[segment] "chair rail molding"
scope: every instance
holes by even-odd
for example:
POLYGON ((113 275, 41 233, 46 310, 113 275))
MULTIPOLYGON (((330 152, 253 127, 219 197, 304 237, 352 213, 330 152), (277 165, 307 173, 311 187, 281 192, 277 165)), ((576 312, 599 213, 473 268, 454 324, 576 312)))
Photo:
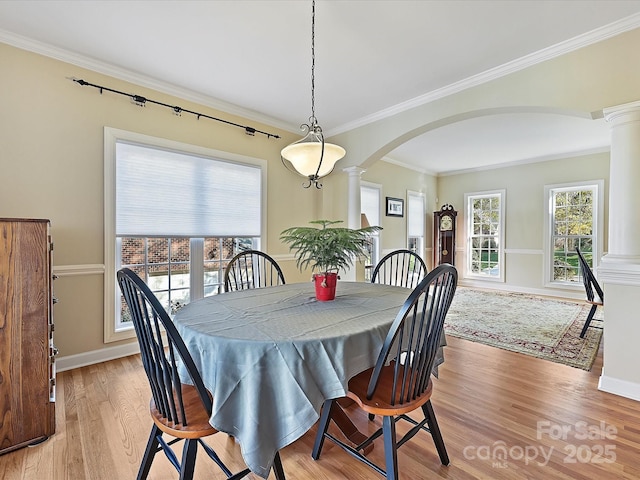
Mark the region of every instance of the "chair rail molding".
POLYGON ((102 264, 81 264, 79 265, 58 265, 53 267, 53 273, 60 277, 68 276, 89 275, 104 274, 105 270, 105 266, 102 264))

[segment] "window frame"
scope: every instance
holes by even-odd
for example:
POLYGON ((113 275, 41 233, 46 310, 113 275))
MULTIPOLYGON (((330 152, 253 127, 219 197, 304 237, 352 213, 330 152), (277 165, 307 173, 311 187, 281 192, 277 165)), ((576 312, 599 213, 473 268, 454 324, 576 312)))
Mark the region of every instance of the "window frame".
POLYGON ((505 237, 506 189, 496 190, 465 193, 465 213, 465 255, 466 259, 465 264, 465 276, 472 279, 493 282, 505 282, 505 237), (499 197, 500 202, 499 213, 500 217, 499 222, 500 222, 498 238, 498 264, 499 272, 498 276, 492 276, 473 272, 471 263, 473 258, 472 253, 473 212, 472 205, 473 200, 480 198, 490 198, 493 197, 499 197))
MULTIPOLYGON (((171 236, 165 237, 116 235, 116 272, 124 267, 130 268, 142 278, 171 316, 184 304, 224 291, 224 271, 229 261, 238 253, 243 250, 239 248, 239 240, 250 240, 251 244, 247 248, 260 250, 260 237, 205 237, 171 236), (141 245, 143 253, 134 264, 123 262, 123 239, 129 239, 141 245), (188 244, 188 260, 174 260, 174 242, 184 242, 188 244), (159 241, 167 247, 166 261, 154 262, 155 256, 150 254, 153 247, 159 241), (208 246, 216 245, 220 253, 219 258, 207 258, 205 254, 206 240, 214 240, 213 244, 209 241, 208 246), (167 265, 167 275, 162 274, 158 276, 151 274, 154 269, 167 265), (175 271, 180 264, 188 266, 188 273, 179 278, 181 274, 175 271), (204 278, 212 274, 216 272, 217 282, 207 283, 204 278), (158 281, 166 277, 166 286, 159 287, 158 281), (183 286, 178 283, 185 281, 185 276, 189 277, 183 286), (184 299, 182 292, 186 291, 188 299, 184 299), (225 251, 225 243, 230 247, 229 251, 225 251), (215 270, 210 269, 215 265, 215 270)), ((131 328, 132 324, 122 320, 122 303, 115 302, 118 306, 115 312, 115 332, 131 328)), ((116 288, 116 297, 122 301, 121 296, 116 288)))
POLYGON ((260 167, 261 195, 260 242, 261 248, 266 249, 267 187, 267 160, 240 155, 199 146, 109 127, 104 127, 104 259, 105 265, 104 288, 104 342, 109 343, 135 337, 135 333, 132 327, 122 328, 116 328, 116 312, 119 307, 118 302, 116 274, 117 270, 116 237, 116 146, 118 141, 133 143, 160 149, 167 149, 190 155, 194 155, 234 163, 260 167))
POLYGON ((558 288, 567 288, 579 290, 584 288, 580 279, 575 282, 554 280, 553 276, 554 260, 554 226, 553 195, 559 191, 594 190, 593 201, 592 240, 592 270, 596 269, 603 254, 604 228, 604 179, 592 180, 546 185, 544 187, 544 199, 545 203, 544 214, 544 229, 543 233, 544 255, 543 283, 545 287, 558 288))
POLYGON ((407 248, 410 249, 411 239, 417 239, 416 253, 425 261, 425 243, 426 221, 426 198, 425 194, 417 191, 407 190, 407 248), (421 215, 422 217, 422 235, 418 236, 414 236, 410 235, 409 228, 410 216, 412 215, 411 206, 412 204, 411 197, 415 197, 421 199, 422 209, 421 215))
MULTIPOLYGON (((367 218, 371 226, 381 226, 382 212, 382 185, 374 183, 362 181, 360 187, 360 194, 362 199, 362 192, 363 188, 377 191, 378 203, 378 223, 372 218, 367 218)), ((372 243, 372 248, 370 262, 371 260, 371 266, 375 266, 380 259, 380 246, 381 238, 380 231, 376 231, 368 235, 372 243)), ((362 205, 361 208, 361 213, 367 213, 362 211, 362 205)))

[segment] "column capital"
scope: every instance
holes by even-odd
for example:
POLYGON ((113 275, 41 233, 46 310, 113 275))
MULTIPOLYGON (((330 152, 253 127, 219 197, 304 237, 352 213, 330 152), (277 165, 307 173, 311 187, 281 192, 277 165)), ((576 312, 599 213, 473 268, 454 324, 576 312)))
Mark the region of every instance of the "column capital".
POLYGON ((603 114, 606 121, 610 123, 618 123, 622 121, 628 122, 631 121, 640 121, 640 101, 633 102, 616 106, 608 107, 603 109, 603 114))
POLYGON ((351 166, 343 169, 343 171, 349 174, 349 176, 360 176, 367 170, 357 166, 351 166))

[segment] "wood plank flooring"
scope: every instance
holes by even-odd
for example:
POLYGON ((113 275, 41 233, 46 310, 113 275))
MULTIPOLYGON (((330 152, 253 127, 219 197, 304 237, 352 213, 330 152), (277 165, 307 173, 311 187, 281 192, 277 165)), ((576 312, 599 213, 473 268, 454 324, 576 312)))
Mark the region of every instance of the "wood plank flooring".
MULTIPOLYGON (((430 435, 419 434, 401 448, 399 455, 400 475, 403 480, 438 479, 462 480, 481 479, 503 480, 536 479, 640 479, 640 403, 598 391, 597 384, 602 365, 602 351, 590 372, 450 337, 445 362, 435 383, 433 404, 451 460, 449 467, 441 466, 430 435)), ((59 374, 56 411, 57 430, 55 435, 41 445, 25 448, 0 456, 0 480, 103 480, 135 478, 151 425, 148 409, 149 389, 138 355, 124 358, 59 374)), ((316 427, 280 453, 288 479, 377 479, 382 477, 353 459, 330 442, 326 442, 320 460, 314 461, 310 456, 316 427)), ((217 434, 209 441, 233 470, 244 468, 238 447, 226 434, 217 434)), ((151 480, 178 479, 177 474, 162 455, 158 455, 149 476, 151 480)), ((225 478, 205 456, 200 454, 195 476, 197 480, 225 478)), ((374 428, 363 413, 349 409, 349 413, 362 431, 374 428)), ((383 448, 380 442, 369 456, 383 466, 383 448)))

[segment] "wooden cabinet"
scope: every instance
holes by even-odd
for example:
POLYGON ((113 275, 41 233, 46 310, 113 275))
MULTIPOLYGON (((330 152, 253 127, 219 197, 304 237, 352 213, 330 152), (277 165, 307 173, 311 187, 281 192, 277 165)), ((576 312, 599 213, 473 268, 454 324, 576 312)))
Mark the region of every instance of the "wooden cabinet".
POLYGON ((53 304, 52 285, 52 246, 48 220, 20 219, 0 219, 0 454, 44 440, 55 432, 55 374, 52 308, 53 304))

